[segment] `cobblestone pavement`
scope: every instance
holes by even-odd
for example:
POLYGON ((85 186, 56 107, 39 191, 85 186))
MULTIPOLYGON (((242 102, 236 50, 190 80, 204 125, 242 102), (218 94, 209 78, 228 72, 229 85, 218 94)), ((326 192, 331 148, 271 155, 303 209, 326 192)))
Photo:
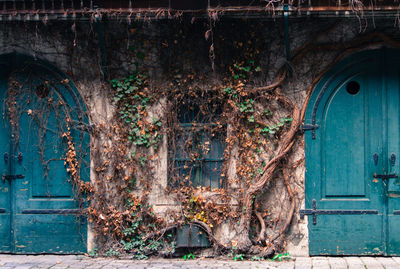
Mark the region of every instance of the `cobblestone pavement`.
POLYGON ((228 261, 208 259, 199 259, 186 261, 175 259, 153 259, 141 261, 123 259, 101 258, 91 258, 84 256, 67 255, 63 256, 55 255, 0 255, 0 269, 22 269, 45 268, 59 269, 72 268, 80 269, 81 268, 97 268, 108 269, 115 268, 119 269, 132 268, 138 269, 151 268, 155 268, 159 269, 164 268, 168 269, 181 268, 185 269, 230 268, 234 269, 261 268, 300 269, 315 269, 336 268, 340 269, 345 268, 363 269, 368 268, 374 269, 381 268, 400 268, 400 257, 345 257, 341 258, 335 257, 299 257, 295 258, 290 261, 279 262, 265 261, 228 261))

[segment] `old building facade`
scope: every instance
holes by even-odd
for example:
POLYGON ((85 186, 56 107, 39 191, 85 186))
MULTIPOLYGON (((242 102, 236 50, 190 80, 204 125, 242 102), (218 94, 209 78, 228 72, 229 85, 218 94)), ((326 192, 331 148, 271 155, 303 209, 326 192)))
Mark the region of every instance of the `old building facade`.
POLYGON ((276 3, 250 5, 239 3, 228 7, 225 3, 162 3, 121 1, 118 5, 114 1, 94 3, 87 1, 3 1, 1 13, 0 49, 2 104, 1 147, 4 152, 1 166, 3 178, 0 182, 0 253, 78 253, 98 250, 133 251, 127 243, 135 241, 129 233, 149 236, 172 233, 179 238, 182 225, 193 233, 175 244, 190 248, 190 237, 208 233, 210 244, 239 252, 246 212, 246 193, 252 197, 248 231, 253 247, 243 248, 248 257, 261 251, 254 246, 277 246, 271 253, 284 250, 294 255, 399 255, 399 215, 397 174, 399 165, 399 53, 397 8, 386 5, 372 7, 351 2, 343 5, 276 3), (283 141, 294 131, 293 139, 286 146, 283 141), (190 222, 203 224, 196 228, 187 228, 190 222), (247 192, 260 183, 261 191, 247 192))

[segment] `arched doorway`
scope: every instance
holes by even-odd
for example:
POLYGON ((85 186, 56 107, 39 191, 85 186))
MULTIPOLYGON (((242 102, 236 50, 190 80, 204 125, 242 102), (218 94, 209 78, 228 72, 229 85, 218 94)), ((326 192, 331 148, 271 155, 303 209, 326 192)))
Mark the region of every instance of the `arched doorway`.
POLYGON ((306 209, 303 213, 309 214, 309 255, 400 255, 400 183, 397 175, 400 170, 400 56, 400 52, 389 49, 381 49, 361 52, 346 58, 330 71, 318 84, 313 94, 308 107, 305 122, 311 130, 307 131, 305 136, 306 146, 306 209))
POLYGON ((79 253, 86 252, 87 230, 86 218, 82 215, 84 200, 74 183, 74 178, 88 181, 90 172, 90 143, 87 125, 88 119, 85 113, 85 107, 75 87, 67 77, 45 62, 16 54, 0 56, 0 98, 1 102, 0 137, 0 252, 11 253, 79 253))

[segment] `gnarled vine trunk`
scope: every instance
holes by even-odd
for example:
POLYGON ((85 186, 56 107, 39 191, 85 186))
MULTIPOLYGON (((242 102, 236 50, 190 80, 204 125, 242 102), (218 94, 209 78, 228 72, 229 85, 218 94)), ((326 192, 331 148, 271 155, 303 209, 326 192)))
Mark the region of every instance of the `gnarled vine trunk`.
POLYGON ((241 215, 239 229, 241 233, 238 239, 238 243, 237 248, 241 251, 248 252, 252 245, 252 243, 249 237, 250 225, 253 210, 254 200, 257 194, 261 192, 269 181, 271 180, 274 173, 279 165, 281 160, 285 157, 292 147, 294 143, 294 139, 301 123, 300 114, 300 109, 290 101, 291 100, 276 91, 276 97, 279 101, 292 108, 292 118, 293 120, 289 129, 281 141, 276 156, 265 166, 261 175, 256 180, 247 190, 244 197, 243 209, 244 213, 241 215))

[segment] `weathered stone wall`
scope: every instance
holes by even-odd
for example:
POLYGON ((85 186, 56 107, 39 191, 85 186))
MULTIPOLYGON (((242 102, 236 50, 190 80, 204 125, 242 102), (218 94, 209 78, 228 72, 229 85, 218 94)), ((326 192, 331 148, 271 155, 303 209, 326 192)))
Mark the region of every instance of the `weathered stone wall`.
MULTIPOLYGON (((175 20, 127 23, 123 22, 104 22, 102 26, 107 66, 110 78, 122 77, 136 68, 135 62, 140 61, 150 72, 150 87, 162 87, 171 83, 181 72, 188 71, 194 72, 196 76, 216 81, 222 78, 227 66, 231 64, 232 53, 237 53, 233 48, 232 39, 225 39, 230 36, 239 36, 245 32, 255 29, 262 35, 253 38, 261 39, 261 64, 262 74, 253 82, 258 85, 266 85, 272 82, 278 69, 286 63, 283 23, 281 19, 264 20, 223 19, 212 23, 216 65, 213 72, 209 52, 212 41, 204 38, 209 26, 208 20, 184 18, 175 20), (137 52, 144 53, 142 58, 137 52)), ((114 113, 114 109, 110 96, 111 91, 108 83, 104 82, 101 63, 101 42, 98 38, 98 26, 91 22, 49 22, 45 25, 41 22, 5 22, 0 25, 0 54, 16 52, 46 60, 71 77, 86 103, 92 125, 106 125, 114 113)), ((327 19, 296 18, 290 20, 290 46, 293 51, 310 41, 318 32, 322 33, 312 43, 343 43, 368 32, 383 31, 396 38, 399 32, 394 25, 395 18, 359 20, 357 18, 327 19)), ((300 61, 293 64, 289 63, 292 70, 289 79, 284 82, 282 91, 301 107, 304 101, 308 87, 316 76, 324 70, 340 51, 316 50, 308 52, 300 61)), ((304 206, 304 140, 300 135, 290 158, 290 163, 301 162, 290 178, 291 184, 296 196, 296 211, 287 241, 287 250, 293 255, 308 255, 307 221, 299 219, 298 210, 304 206)), ((166 217, 168 210, 179 210, 179 204, 167 190, 168 174, 167 137, 164 136, 157 159, 153 164, 155 171, 152 181, 153 187, 148 202, 153 205, 156 213, 166 217)), ((272 225, 268 229, 268 235, 276 232, 281 224, 273 221, 285 215, 289 205, 289 196, 278 173, 258 201, 262 207, 268 208, 268 219, 272 225)), ((216 228, 216 237, 227 243, 239 233, 233 224, 225 224, 216 228)), ((158 100, 152 111, 162 117, 166 100, 158 100)), ((101 147, 105 137, 92 139, 91 143, 92 147, 101 147)), ((233 176, 235 172, 235 162, 231 159, 229 176, 233 176)), ((92 158, 92 173, 97 166, 96 158, 92 158)), ((89 250, 92 246, 93 237, 89 236, 89 250)), ((110 187, 110 193, 118 189, 110 187)))

